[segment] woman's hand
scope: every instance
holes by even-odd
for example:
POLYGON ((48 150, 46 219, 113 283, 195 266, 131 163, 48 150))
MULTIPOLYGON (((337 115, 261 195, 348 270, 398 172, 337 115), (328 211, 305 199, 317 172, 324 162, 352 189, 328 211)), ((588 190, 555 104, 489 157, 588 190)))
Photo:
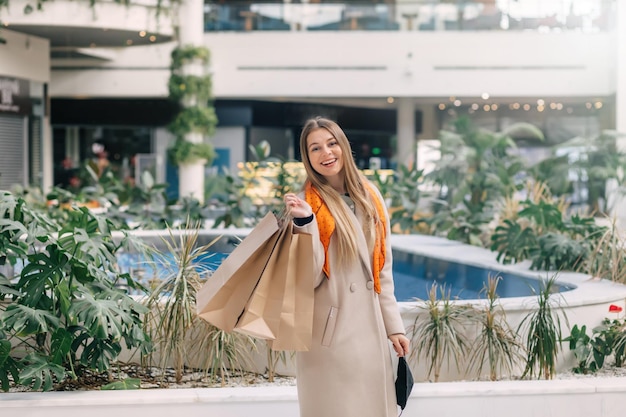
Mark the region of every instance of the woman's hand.
POLYGON ((399 357, 408 355, 410 351, 409 347, 410 343, 409 339, 403 334, 394 334, 389 336, 389 339, 392 343, 394 349, 399 357))
POLYGON ((291 216, 295 218, 306 218, 312 215, 312 210, 309 204, 305 201, 300 198, 296 195, 292 193, 287 193, 284 197, 284 202, 286 207, 287 213, 291 216))

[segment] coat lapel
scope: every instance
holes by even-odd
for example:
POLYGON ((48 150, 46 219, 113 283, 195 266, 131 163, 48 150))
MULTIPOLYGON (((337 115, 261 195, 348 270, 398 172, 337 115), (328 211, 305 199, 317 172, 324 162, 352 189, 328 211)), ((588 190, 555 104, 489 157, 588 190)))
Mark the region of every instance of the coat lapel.
POLYGON ((369 248, 362 229, 363 215, 357 207, 356 214, 350 211, 353 220, 358 229, 356 235, 358 247, 359 255, 361 259, 363 265, 369 277, 373 277, 372 268, 372 258, 369 252, 369 248))

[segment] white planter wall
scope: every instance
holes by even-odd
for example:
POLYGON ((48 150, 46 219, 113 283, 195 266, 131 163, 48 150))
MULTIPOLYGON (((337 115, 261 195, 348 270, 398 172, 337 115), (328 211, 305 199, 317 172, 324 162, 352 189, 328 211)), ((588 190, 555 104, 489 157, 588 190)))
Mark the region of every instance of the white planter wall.
MULTIPOLYGON (((296 387, 259 387, 117 391, 99 391, 0 394, 0 414, 15 416, 83 417, 137 416, 168 417, 179 415, 189 417, 295 417, 299 416, 296 387)), ((591 378, 581 380, 486 382, 422 384, 415 385, 407 406, 402 415, 406 417, 436 416, 441 417, 562 417, 622 417, 624 402, 626 398, 626 378, 591 378)))

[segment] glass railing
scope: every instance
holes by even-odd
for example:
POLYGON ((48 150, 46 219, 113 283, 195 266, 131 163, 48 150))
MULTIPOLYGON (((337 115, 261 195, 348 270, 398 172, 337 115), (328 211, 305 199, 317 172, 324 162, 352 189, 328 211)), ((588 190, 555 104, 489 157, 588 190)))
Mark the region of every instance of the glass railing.
POLYGON ((302 0, 287 0, 272 3, 263 1, 208 1, 204 3, 205 31, 412 31, 476 31, 495 30, 555 32, 564 31, 599 32, 613 29, 617 0, 411 0, 398 0, 394 3, 387 2, 369 3, 302 0))

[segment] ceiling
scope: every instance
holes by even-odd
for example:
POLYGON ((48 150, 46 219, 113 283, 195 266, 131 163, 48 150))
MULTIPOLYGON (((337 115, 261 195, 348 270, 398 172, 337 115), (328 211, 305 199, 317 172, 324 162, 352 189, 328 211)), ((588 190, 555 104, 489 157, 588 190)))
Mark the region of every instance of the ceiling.
POLYGON ((48 39, 49 39, 51 49, 72 47, 76 48, 97 47, 122 47, 134 45, 145 45, 170 41, 173 37, 157 34, 127 30, 94 28, 92 27, 68 27, 33 25, 12 24, 10 30, 48 39))

